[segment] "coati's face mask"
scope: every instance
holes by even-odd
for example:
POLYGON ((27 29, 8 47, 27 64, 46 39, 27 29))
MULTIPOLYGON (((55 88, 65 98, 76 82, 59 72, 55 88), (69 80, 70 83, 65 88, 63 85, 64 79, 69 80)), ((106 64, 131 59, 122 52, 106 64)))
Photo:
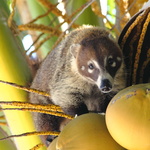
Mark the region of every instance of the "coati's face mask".
POLYGON ((87 81, 97 85, 101 92, 106 93, 110 92, 113 88, 113 82, 116 74, 122 63, 123 57, 122 58, 122 53, 121 51, 115 42, 107 38, 104 37, 100 39, 96 39, 89 41, 85 41, 80 44, 76 44, 78 45, 78 49, 76 54, 76 58, 77 68, 80 75, 84 77, 87 81))

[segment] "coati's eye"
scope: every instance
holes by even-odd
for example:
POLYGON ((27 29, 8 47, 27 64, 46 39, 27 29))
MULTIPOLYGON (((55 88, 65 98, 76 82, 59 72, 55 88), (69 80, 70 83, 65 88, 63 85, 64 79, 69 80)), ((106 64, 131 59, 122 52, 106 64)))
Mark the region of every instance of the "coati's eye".
POLYGON ((88 66, 89 69, 93 70, 94 68, 94 66, 91 62, 88 66))
POLYGON ((112 58, 108 58, 108 62, 109 66, 114 67, 116 67, 116 61, 112 58))

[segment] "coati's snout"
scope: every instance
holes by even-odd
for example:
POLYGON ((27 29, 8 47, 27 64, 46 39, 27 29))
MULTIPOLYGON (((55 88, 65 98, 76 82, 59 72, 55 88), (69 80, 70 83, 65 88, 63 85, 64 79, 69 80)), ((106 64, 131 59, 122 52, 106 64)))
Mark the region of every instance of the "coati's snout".
POLYGON ((98 78, 96 82, 95 80, 95 83, 98 87, 102 93, 107 93, 112 91, 113 89, 114 84, 114 80, 112 76, 107 72, 101 72, 101 75, 100 73, 98 78))
POLYGON ((107 79, 103 79, 101 82, 100 89, 103 93, 107 93, 111 91, 112 90, 112 86, 111 82, 107 79))

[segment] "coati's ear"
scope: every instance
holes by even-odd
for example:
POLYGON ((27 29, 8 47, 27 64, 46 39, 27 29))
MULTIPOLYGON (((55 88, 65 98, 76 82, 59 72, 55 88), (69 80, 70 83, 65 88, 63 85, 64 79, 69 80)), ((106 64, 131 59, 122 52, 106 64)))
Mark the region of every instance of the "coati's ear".
POLYGON ((72 55, 73 56, 76 58, 78 52, 81 48, 82 46, 79 44, 72 44, 70 47, 70 52, 72 55))
POLYGON ((111 33, 110 32, 108 36, 109 38, 110 39, 114 41, 115 41, 115 39, 111 33))

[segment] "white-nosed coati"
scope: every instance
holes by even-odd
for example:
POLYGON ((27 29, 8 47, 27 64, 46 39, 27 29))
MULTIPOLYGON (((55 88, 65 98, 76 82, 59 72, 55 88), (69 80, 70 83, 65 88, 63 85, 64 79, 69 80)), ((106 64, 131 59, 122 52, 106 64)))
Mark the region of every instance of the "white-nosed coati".
MULTIPOLYGON (((60 106, 66 114, 74 115, 76 114, 78 115, 90 112, 105 112, 106 108, 108 104, 111 99, 117 92, 125 87, 125 68, 124 68, 122 52, 117 44, 109 37, 110 33, 103 29, 96 27, 89 26, 85 27, 82 27, 73 31, 65 37, 62 41, 46 58, 42 63, 34 79, 31 87, 40 90, 45 91, 50 93, 52 99, 32 93, 31 92, 30 97, 31 102, 35 103, 46 104, 55 104, 60 106)), ((57 117, 45 114, 34 113, 34 118, 37 130, 42 131, 47 131, 60 130, 60 126, 64 119, 64 118, 57 117)), ((46 137, 42 137, 44 142, 46 137)))

